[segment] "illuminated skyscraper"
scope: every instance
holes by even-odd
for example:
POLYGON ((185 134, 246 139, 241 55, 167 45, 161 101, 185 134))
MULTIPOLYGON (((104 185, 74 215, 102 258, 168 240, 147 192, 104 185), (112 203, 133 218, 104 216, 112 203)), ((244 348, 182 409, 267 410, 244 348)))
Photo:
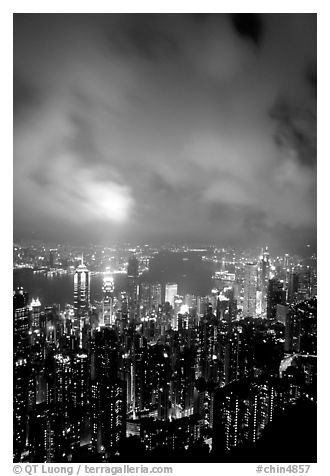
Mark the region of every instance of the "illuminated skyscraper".
POLYGON ((31 325, 32 329, 38 329, 40 326, 40 316, 41 304, 39 299, 37 297, 36 299, 32 299, 31 306, 31 311, 32 309, 31 316, 31 325))
POLYGON ((83 432, 87 417, 87 409, 89 381, 89 361, 88 354, 83 351, 79 351, 73 356, 72 363, 72 374, 71 397, 71 401, 74 409, 71 420, 73 424, 73 439, 76 446, 79 446, 83 432))
POLYGON ((265 314, 267 307, 267 303, 268 285, 270 273, 270 260, 269 253, 267 245, 262 255, 261 260, 259 285, 260 299, 261 297, 260 308, 260 313, 265 314))
POLYGON ((243 310, 244 316, 256 317, 256 303, 257 281, 257 263, 247 263, 245 266, 244 291, 244 295, 243 310))
POLYGON ((150 294, 151 306, 158 310, 158 308, 161 303, 161 284, 152 284, 150 287, 150 294))
POLYGON ((21 287, 16 289, 14 293, 13 299, 14 317, 14 355, 26 355, 26 351, 28 344, 29 318, 29 310, 27 306, 28 298, 28 293, 24 292, 24 289, 21 287))
POLYGON ((104 325, 108 327, 114 324, 113 307, 113 302, 114 282, 112 274, 107 273, 103 279, 103 299, 102 320, 104 325))
POLYGON ((263 270, 262 268, 263 275, 266 280, 269 275, 270 259, 269 253, 268 246, 266 246, 264 252, 263 250, 262 260, 263 270))
POLYGON ((148 283, 142 282, 139 287, 139 292, 140 290, 139 297, 139 313, 140 317, 145 315, 149 313, 150 309, 150 284, 148 283))
POLYGON ((126 388, 125 383, 118 379, 118 345, 116 332, 108 328, 104 328, 95 333, 94 349, 92 359, 94 362, 92 371, 91 392, 91 437, 93 448, 98 452, 112 455, 116 452, 119 441, 125 434, 126 396, 126 388))
POLYGON ((106 456, 113 456, 117 450, 120 440, 126 435, 126 422, 125 418, 126 412, 126 390, 125 383, 118 380, 114 381, 110 379, 105 379, 100 382, 99 387, 99 429, 101 440, 101 452, 105 452, 106 456))
POLYGON ((139 272, 138 270, 139 266, 139 262, 135 256, 131 256, 128 261, 127 276, 127 288, 128 304, 128 308, 131 320, 133 320, 137 314, 138 299, 139 293, 139 286, 138 282, 139 272))
POLYGON ((286 317, 285 334, 285 341, 284 348, 285 352, 305 354, 312 355, 316 355, 317 349, 317 341, 316 337, 317 333, 317 299, 315 296, 313 299, 307 300, 290 306, 286 317))
POLYGON ((28 295, 22 287, 15 290, 13 298, 14 322, 14 364, 13 375, 14 397, 14 461, 20 461, 21 454, 24 448, 26 436, 27 424, 28 394, 28 388, 29 354, 28 350, 29 312, 27 305, 28 299, 28 295))
POLYGON ((214 434, 213 443, 214 447, 220 450, 229 450, 241 444, 248 443, 254 443, 259 439, 267 425, 273 420, 275 403, 275 391, 274 386, 265 379, 252 381, 246 380, 232 383, 222 388, 216 389, 214 397, 213 416, 214 434))
POLYGON ((80 265, 76 269, 74 276, 74 304, 75 322, 74 326, 77 333, 79 333, 80 341, 80 345, 82 345, 82 329, 85 317, 87 317, 90 303, 90 274, 87 268, 83 262, 83 256, 80 265))
POLYGON ((172 307, 174 307, 174 299, 175 297, 178 293, 178 285, 175 283, 166 283, 165 288, 165 302, 169 302, 172 307))

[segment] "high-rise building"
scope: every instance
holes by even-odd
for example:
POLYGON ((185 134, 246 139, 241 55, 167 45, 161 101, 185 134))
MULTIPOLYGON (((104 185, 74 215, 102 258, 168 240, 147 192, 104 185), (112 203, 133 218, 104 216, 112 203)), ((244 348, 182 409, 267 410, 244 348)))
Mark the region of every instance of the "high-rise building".
POLYGON ((178 293, 178 285, 175 283, 166 283, 165 288, 165 302, 169 302, 172 307, 174 307, 174 301, 175 297, 178 293))
POLYGON ((239 379, 239 354, 241 342, 241 338, 239 333, 235 330, 229 331, 228 326, 226 330, 222 324, 222 327, 220 337, 221 346, 220 351, 220 360, 219 358, 220 370, 219 378, 221 384, 228 384, 239 379))
POLYGON ((99 425, 99 431, 101 443, 101 452, 104 452, 108 456, 113 456, 117 450, 120 440, 126 436, 126 391, 124 382, 118 380, 114 381, 110 379, 103 379, 99 385, 99 408, 100 414, 99 425))
POLYGON ((244 286, 244 293, 243 312, 244 316, 249 317, 256 317, 256 313, 257 281, 257 263, 248 263, 245 265, 244 286))
POLYGON ((102 291, 103 289, 102 314, 102 324, 108 327, 114 324, 113 298, 114 286, 114 282, 112 274, 107 273, 103 279, 103 284, 102 291))
POLYGON ((28 385, 29 381, 28 376, 28 359, 22 355, 18 355, 14 360, 13 382, 14 398, 13 404, 14 416, 13 422, 14 436, 14 461, 18 462, 21 461, 21 455, 25 445, 27 430, 28 393, 28 385))
POLYGON ((49 252, 49 266, 50 268, 54 268, 55 267, 57 263, 58 251, 57 249, 50 249, 49 252))
POLYGON ((243 380, 241 381, 232 383, 220 389, 216 390, 215 394, 213 412, 213 426, 214 430, 213 441, 213 447, 219 450, 229 450, 241 444, 248 443, 254 443, 259 439, 267 424, 273 420, 275 401, 275 391, 273 385, 266 381, 255 381, 243 380))
POLYGON ((286 317, 285 334, 285 340, 284 349, 286 352, 303 354, 316 355, 317 351, 317 343, 316 339, 317 329, 317 298, 315 297, 312 299, 300 302, 294 305, 290 306, 286 317))
POLYGON ((37 297, 36 299, 32 299, 31 306, 31 325, 32 329, 36 329, 40 328, 40 320, 41 304, 39 299, 37 297))
POLYGON ((267 312, 267 299, 268 285, 270 273, 270 258, 269 254, 268 247, 266 246, 261 258, 260 274, 259 279, 259 287, 258 291, 260 292, 260 312, 257 312, 263 315, 267 312))
POLYGON ((288 294, 287 298, 289 303, 293 303, 295 299, 297 296, 299 285, 299 278, 298 273, 291 269, 290 272, 289 276, 288 289, 288 294))
POLYGON ((29 439, 32 450, 33 460, 40 462, 55 462, 55 440, 56 418, 55 412, 49 408, 49 406, 45 403, 39 403, 36 407, 35 411, 31 417, 31 421, 29 439))
POLYGON ((186 346, 181 350, 179 350, 174 369, 175 378, 171 379, 173 398, 171 400, 172 405, 175 404, 175 407, 179 416, 188 416, 193 413, 194 394, 195 374, 195 353, 193 349, 186 346))
POLYGON ((271 320, 276 320, 277 306, 279 304, 284 305, 286 301, 286 293, 283 287, 283 282, 280 282, 277 278, 273 278, 269 280, 267 299, 267 318, 271 320))
POLYGON ((92 446, 97 452, 109 455, 114 455, 117 449, 120 439, 125 435, 126 397, 126 383, 118 379, 118 345, 116 332, 112 329, 107 328, 103 328, 96 332, 93 344, 90 393, 91 411, 91 434, 92 446))
POLYGON ((18 287, 14 293, 13 299, 14 321, 14 355, 20 355, 26 356, 26 351, 28 344, 29 318, 28 297, 28 293, 26 293, 22 287, 18 287))
POLYGON ((71 415, 73 439, 76 446, 78 447, 82 438, 85 425, 87 421, 88 407, 89 374, 89 365, 90 363, 88 355, 85 351, 79 351, 72 357, 72 377, 71 394, 70 399, 72 403, 72 415, 71 415))
POLYGON ((139 311, 140 317, 148 315, 151 306, 150 305, 150 284, 148 283, 142 282, 139 287, 139 292, 140 290, 139 297, 139 311))
POLYGON ((88 312, 90 303, 90 273, 86 267, 83 262, 83 256, 80 265, 76 269, 74 276, 74 308, 75 320, 74 325, 75 331, 80 341, 80 346, 82 346, 82 330, 84 323, 84 319, 88 316, 88 312))
POLYGON ((287 320, 287 316, 289 308, 289 305, 277 304, 276 309, 276 320, 277 322, 281 322, 284 325, 286 325, 287 320))
POLYGON ((25 446, 27 431, 27 415, 29 404, 29 325, 29 320, 28 295, 21 286, 14 291, 13 300, 14 322, 14 363, 13 376, 14 398, 13 406, 14 414, 14 461, 21 461, 21 456, 25 446))
POLYGON ((206 313, 208 305, 208 301, 207 297, 199 297, 198 295, 197 300, 197 313, 198 317, 201 317, 206 313))
POLYGON ((127 286, 128 308, 129 314, 130 316, 130 320, 134 320, 138 313, 139 284, 138 280, 139 276, 139 264, 138 260, 135 256, 131 256, 128 261, 127 276, 127 286))
POLYGON ((69 452, 68 448, 72 445, 76 446, 78 443, 75 438, 72 425, 73 416, 71 404, 72 386, 73 382, 72 377, 72 365, 70 355, 66 353, 58 352, 52 357, 47 382, 47 403, 55 417, 54 434, 54 444, 55 458, 58 458, 60 454, 69 452))
POLYGON ((117 379, 118 367, 118 348, 117 335, 113 329, 105 328, 100 328, 102 329, 95 334, 95 348, 93 360, 94 360, 95 372, 96 377, 100 380, 104 378, 109 377, 113 380, 117 379))
POLYGON ((148 408, 151 400, 150 385, 150 374, 153 367, 153 361, 152 363, 148 361, 148 355, 147 340, 140 336, 136 335, 130 349, 129 373, 126 377, 127 387, 130 391, 130 395, 128 401, 132 410, 134 415, 144 409, 148 408))

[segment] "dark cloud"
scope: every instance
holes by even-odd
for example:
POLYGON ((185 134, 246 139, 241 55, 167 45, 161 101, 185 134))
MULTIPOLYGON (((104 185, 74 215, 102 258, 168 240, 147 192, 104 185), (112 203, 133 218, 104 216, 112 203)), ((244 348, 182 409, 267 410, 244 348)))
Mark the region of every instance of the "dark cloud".
POLYGON ((262 16, 259 14, 253 13, 245 14, 232 14, 231 16, 233 24, 235 28, 240 35, 249 39, 253 41, 258 46, 262 38, 263 31, 262 16))
POLYGON ((313 95, 316 100, 317 94, 317 66, 316 62, 313 62, 307 66, 306 71, 306 79, 312 90, 313 95))
POLYGON ((138 14, 138 18, 130 15, 127 30, 127 44, 130 44, 134 49, 136 53, 145 56, 152 61, 159 59, 169 58, 180 53, 180 44, 172 34, 171 28, 164 28, 166 24, 170 25, 172 20, 178 17, 175 15, 164 15, 158 19, 152 14, 138 14))
POLYGON ((33 106, 37 106, 39 98, 38 94, 37 89, 27 82, 21 74, 14 70, 13 77, 13 107, 15 118, 18 118, 21 112, 24 112, 25 109, 33 106))
POLYGON ((310 67, 316 62, 316 23, 314 15, 267 15, 232 18, 228 15, 117 14, 91 15, 15 15, 14 42, 15 89, 14 146, 14 230, 22 234, 33 230, 41 235, 52 234, 104 241, 115 237, 160 240, 164 238, 199 240, 238 245, 248 243, 279 242, 286 246, 295 240, 302 242, 316 233, 316 132, 315 69, 310 67))
POLYGON ((316 115, 310 110, 297 107, 293 107, 288 104, 284 98, 280 98, 271 110, 270 115, 277 123, 277 128, 275 136, 275 140, 279 147, 289 153, 294 154, 297 159, 301 161, 303 165, 316 166, 317 141, 316 128, 316 115))

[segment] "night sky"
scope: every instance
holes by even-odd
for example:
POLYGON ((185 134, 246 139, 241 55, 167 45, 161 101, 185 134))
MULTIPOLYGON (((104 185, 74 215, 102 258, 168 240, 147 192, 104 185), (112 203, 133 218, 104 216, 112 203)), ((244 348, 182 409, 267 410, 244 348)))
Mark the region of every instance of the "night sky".
POLYGON ((308 243, 314 248, 316 240, 316 14, 227 15, 223 14, 142 15, 102 14, 14 14, 14 239, 35 238, 59 241, 110 243, 119 240, 157 242, 209 242, 224 246, 243 247, 267 245, 289 251, 302 251, 308 243))

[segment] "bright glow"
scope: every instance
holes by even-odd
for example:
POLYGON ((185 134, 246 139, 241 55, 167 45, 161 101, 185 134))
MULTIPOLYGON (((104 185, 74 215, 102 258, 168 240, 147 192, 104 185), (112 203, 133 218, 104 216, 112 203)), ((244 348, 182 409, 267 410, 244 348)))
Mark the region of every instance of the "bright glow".
POLYGON ((31 307, 37 307, 41 306, 41 302, 40 302, 39 298, 33 299, 32 297, 31 307))
POLYGON ((221 294, 220 294, 218 298, 220 302, 221 301, 229 301, 229 297, 228 299, 225 295, 221 294))
POLYGON ((54 356, 54 358, 57 362, 65 364, 69 364, 70 362, 70 357, 68 356, 63 356, 62 354, 58 354, 54 356))
POLYGON ((108 182, 90 182, 86 181, 85 185, 85 189, 88 201, 86 205, 93 214, 100 218, 110 219, 112 221, 120 223, 126 220, 133 201, 130 195, 129 189, 125 186, 120 185, 114 182, 106 181, 108 182))
POLYGON ((179 314, 180 313, 181 314, 185 314, 189 313, 189 307, 186 305, 181 305, 180 310, 179 314))

